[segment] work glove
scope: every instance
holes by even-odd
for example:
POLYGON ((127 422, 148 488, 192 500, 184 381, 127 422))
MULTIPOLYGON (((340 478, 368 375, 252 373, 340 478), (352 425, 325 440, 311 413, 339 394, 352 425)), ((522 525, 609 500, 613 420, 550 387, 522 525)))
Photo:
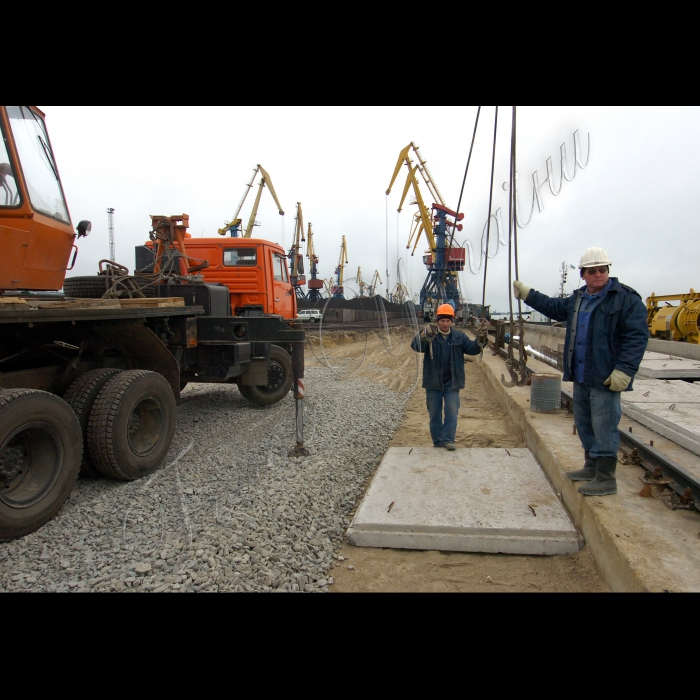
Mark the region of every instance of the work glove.
POLYGON ((488 328, 481 328, 477 333, 477 342, 482 348, 488 344, 488 328))
POLYGON ((420 335, 428 341, 431 341, 435 336, 438 332, 438 328, 436 324, 426 324, 423 328, 420 335))
POLYGON ((513 282, 513 291, 515 298, 521 300, 526 301, 529 294, 532 288, 525 285, 517 280, 513 282))
POLYGON ((619 370, 613 370, 612 374, 604 381, 604 385, 608 386, 609 384, 611 391, 618 392, 624 391, 628 386, 631 380, 631 377, 619 370))

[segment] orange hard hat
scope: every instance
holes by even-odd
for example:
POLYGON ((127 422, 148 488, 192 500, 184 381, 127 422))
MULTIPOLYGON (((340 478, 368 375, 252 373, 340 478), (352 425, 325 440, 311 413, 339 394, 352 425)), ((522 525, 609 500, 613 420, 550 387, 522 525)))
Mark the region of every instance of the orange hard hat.
POLYGON ((455 314, 453 307, 449 304, 443 304, 437 308, 436 315, 438 319, 442 316, 446 316, 454 318, 455 314))

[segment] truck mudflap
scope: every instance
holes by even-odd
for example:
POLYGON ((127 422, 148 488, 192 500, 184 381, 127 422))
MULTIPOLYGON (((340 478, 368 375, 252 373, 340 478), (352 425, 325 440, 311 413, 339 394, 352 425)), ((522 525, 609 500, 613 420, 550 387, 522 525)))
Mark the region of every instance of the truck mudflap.
POLYGON ((159 373, 167 380, 171 387, 177 403, 180 403, 180 373, 177 361, 168 349, 150 329, 145 326, 141 320, 121 320, 93 326, 94 331, 127 357, 133 358, 139 369, 145 369, 159 373))

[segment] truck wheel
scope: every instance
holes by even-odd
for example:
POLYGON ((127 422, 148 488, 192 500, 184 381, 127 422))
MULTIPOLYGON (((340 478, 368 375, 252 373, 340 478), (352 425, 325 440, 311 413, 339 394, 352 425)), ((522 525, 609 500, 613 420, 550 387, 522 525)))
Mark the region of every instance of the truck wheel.
POLYGON ((121 372, 107 381, 95 399, 88 420, 87 443, 90 456, 96 469, 106 476, 122 480, 134 480, 155 471, 162 463, 169 449, 175 429, 176 413, 176 402, 170 385, 163 376, 155 372, 143 370, 130 370, 121 372))
POLYGON ((97 477, 101 473, 95 468, 87 448, 87 428, 90 410, 96 397, 106 382, 120 371, 112 368, 102 368, 87 372, 79 377, 70 385, 63 398, 73 410, 77 417, 82 430, 84 441, 83 458, 80 470, 80 477, 97 477))
POLYGON ((283 399, 289 391, 293 381, 291 356, 287 352, 278 346, 272 345, 270 349, 270 358, 268 364, 268 385, 251 386, 239 385, 242 395, 255 405, 264 406, 273 404, 283 399))
MULTIPOLYGON (((95 275, 93 276, 80 276, 65 278, 64 283, 63 290, 66 295, 70 297, 81 298, 102 298, 106 291, 106 286, 105 277, 101 275, 95 275)), ((155 297, 155 288, 153 285, 147 286, 151 282, 147 278, 139 277, 134 277, 145 297, 150 298, 155 297)))
POLYGON ((53 394, 31 389, 15 389, 0 392, 0 540, 10 539, 28 534, 45 524, 64 504, 78 476, 82 457, 83 441, 78 419, 66 402, 53 394))

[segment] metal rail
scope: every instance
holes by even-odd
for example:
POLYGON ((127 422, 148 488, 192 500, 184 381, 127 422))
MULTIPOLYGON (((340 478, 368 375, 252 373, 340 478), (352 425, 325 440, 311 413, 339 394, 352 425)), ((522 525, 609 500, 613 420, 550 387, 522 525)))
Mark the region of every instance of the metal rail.
MULTIPOLYGON (((631 434, 631 427, 629 431, 619 429, 621 449, 627 461, 622 463, 630 463, 640 466, 650 473, 651 477, 647 483, 667 486, 679 496, 680 504, 673 504, 671 508, 678 509, 698 510, 700 506, 700 480, 696 476, 661 452, 653 447, 653 443, 647 444, 631 434)), ((573 408, 573 397, 570 392, 562 389, 562 406, 573 408)))

